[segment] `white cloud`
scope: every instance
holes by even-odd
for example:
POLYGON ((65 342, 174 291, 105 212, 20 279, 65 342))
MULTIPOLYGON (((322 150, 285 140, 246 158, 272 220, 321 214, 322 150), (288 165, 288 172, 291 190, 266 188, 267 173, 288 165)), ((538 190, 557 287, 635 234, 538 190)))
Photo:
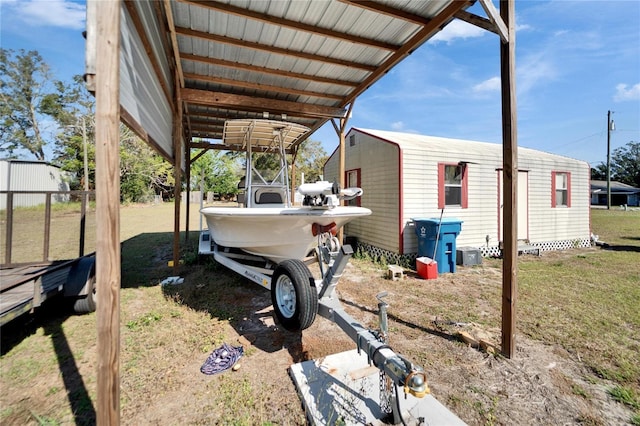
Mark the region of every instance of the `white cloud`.
POLYGON ((403 130, 405 126, 403 122, 401 121, 397 121, 392 123, 391 124, 391 128, 395 131, 399 131, 403 130))
POLYGON ((474 92, 490 92, 499 91, 501 87, 501 77, 496 76, 482 82, 472 87, 474 92))
POLYGON ((463 39, 480 37, 484 35, 487 31, 461 20, 455 20, 448 24, 445 28, 430 39, 428 43, 444 42, 448 44, 457 39, 463 39))
POLYGON ((517 70, 517 89, 519 94, 523 94, 528 92, 542 83, 557 79, 558 72, 552 61, 545 52, 525 56, 519 63, 517 70))
POLYGON ((516 19, 516 32, 524 31, 533 30, 533 27, 527 24, 519 24, 516 19))
POLYGON ((6 2, 3 1, 3 5, 11 8, 14 16, 27 24, 31 26, 49 26, 58 27, 76 30, 80 30, 85 28, 86 9, 84 4, 76 3, 66 0, 28 0, 30 1, 6 2))
POLYGON ((640 100, 640 83, 634 85, 630 87, 626 84, 621 84, 616 85, 616 92, 614 96, 614 101, 618 102, 636 100, 640 100))

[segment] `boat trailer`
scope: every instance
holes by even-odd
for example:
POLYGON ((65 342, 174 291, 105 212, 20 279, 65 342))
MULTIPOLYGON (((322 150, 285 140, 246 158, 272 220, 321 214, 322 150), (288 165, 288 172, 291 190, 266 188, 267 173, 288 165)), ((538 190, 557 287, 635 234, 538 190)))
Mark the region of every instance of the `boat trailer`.
POLYGON ((304 260, 290 259, 277 264, 267 259, 247 253, 239 249, 234 249, 217 246, 207 230, 201 232, 199 243, 199 254, 205 255, 212 254, 217 262, 258 284, 270 291, 275 313, 281 325, 289 331, 299 331, 311 326, 317 314, 337 324, 356 344, 358 354, 365 353, 368 361, 380 370, 380 408, 392 424, 399 424, 402 419, 397 388, 403 389, 405 395, 421 398, 430 393, 425 371, 394 351, 387 343, 388 335, 387 324, 386 303, 382 300, 386 293, 378 294, 380 330, 366 329, 345 311, 335 291, 337 284, 354 252, 350 245, 340 245, 336 237, 329 232, 318 235, 319 242, 315 255, 304 260), (314 279, 307 265, 318 261, 322 278, 314 279))

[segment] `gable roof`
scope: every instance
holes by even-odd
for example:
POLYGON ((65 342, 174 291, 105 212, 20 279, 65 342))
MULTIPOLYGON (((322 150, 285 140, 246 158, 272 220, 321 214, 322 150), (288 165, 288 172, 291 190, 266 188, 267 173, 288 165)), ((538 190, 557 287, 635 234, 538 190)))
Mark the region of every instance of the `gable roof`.
MULTIPOLYGON (((382 140, 396 144, 402 149, 407 150, 439 152, 462 152, 466 154, 473 154, 479 156, 491 156, 502 159, 502 145, 497 143, 474 141, 460 139, 423 135, 412 133, 394 132, 390 131, 356 128, 352 128, 349 132, 355 131, 375 137, 382 140)), ((518 149, 518 154, 530 157, 546 158, 550 160, 565 160, 581 162, 588 166, 586 162, 568 157, 529 148, 520 147, 518 149)))
MULTIPOLYGON (((611 192, 617 194, 633 194, 640 193, 640 189, 617 181, 610 181, 611 192)), ((607 192, 607 181, 603 180, 591 180, 591 191, 594 192, 603 191, 607 192)))

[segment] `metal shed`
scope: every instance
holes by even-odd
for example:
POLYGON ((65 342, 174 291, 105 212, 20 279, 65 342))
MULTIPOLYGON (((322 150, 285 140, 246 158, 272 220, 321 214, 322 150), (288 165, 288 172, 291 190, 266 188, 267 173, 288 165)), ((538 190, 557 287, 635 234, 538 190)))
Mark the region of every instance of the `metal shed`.
MULTIPOLYGON (((463 221, 462 232, 457 238, 458 245, 478 248, 484 255, 497 255, 502 237, 502 194, 499 189, 502 181, 502 152, 499 144, 375 130, 353 128, 347 135, 345 174, 354 175, 364 193, 361 198, 362 204, 372 209, 373 215, 347 225, 347 234, 354 237, 371 251, 388 259, 401 258, 414 259, 419 248, 412 218, 432 217, 438 218, 442 212, 444 218, 455 218, 463 221), (460 199, 445 204, 439 197, 445 189, 439 171, 445 165, 460 166, 463 192, 460 199)), ((589 185, 590 167, 586 162, 531 149, 520 148, 518 152, 518 241, 536 247, 541 251, 590 245, 589 200, 589 185), (558 173, 567 178, 566 200, 564 204, 555 203, 555 190, 555 177, 558 173)), ((330 180, 337 177, 337 156, 335 151, 325 165, 325 176, 330 180)))
MULTIPOLYGON (((516 194, 517 156, 515 92, 515 1, 501 0, 498 12, 491 0, 479 0, 486 17, 466 12, 475 1, 432 0, 328 1, 294 0, 272 1, 231 0, 223 1, 172 0, 131 2, 88 0, 86 84, 96 94, 96 180, 97 258, 98 386, 97 423, 112 424, 119 423, 119 295, 120 281, 118 127, 120 119, 175 166, 176 183, 181 181, 183 171, 189 174, 189 153, 192 148, 216 149, 223 121, 232 118, 282 118, 303 124, 314 130, 331 120, 340 141, 340 169, 344 169, 344 133, 355 99, 393 67, 454 19, 461 19, 498 34, 501 63, 503 116, 503 156, 505 183, 504 198, 505 212, 512 212, 516 194), (207 141, 194 141, 197 136, 207 141)), ((511 357, 515 352, 514 319, 516 271, 515 258, 515 215, 505 214, 505 258, 503 270, 503 352, 511 357)), ((180 205, 176 202, 174 228, 174 265, 178 266, 180 218, 180 205)), ((176 200, 180 199, 180 187, 176 184, 176 200)))
MULTIPOLYGON (((9 159, 11 160, 0 160, 0 191, 69 191, 66 173, 59 168, 43 161, 21 160, 9 159)), ((34 206, 45 203, 47 196, 43 193, 22 193, 14 195, 13 204, 14 207, 25 207, 34 206)), ((68 201, 69 195, 57 195, 51 198, 52 203, 59 202, 68 201)), ((7 194, 0 194, 0 209, 6 209, 7 194)))

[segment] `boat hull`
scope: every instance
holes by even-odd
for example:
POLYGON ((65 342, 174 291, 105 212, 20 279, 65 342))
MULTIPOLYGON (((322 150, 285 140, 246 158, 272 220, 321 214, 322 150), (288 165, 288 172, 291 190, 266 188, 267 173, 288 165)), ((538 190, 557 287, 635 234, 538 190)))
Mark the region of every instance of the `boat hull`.
POLYGON ((317 237, 313 235, 312 228, 314 224, 323 225, 329 225, 334 222, 338 229, 355 218, 371 215, 371 211, 365 208, 341 206, 329 209, 316 209, 307 207, 263 208, 206 207, 201 210, 213 239, 216 244, 226 247, 240 248, 249 253, 264 257, 278 263, 286 259, 302 259, 317 246, 317 237))

